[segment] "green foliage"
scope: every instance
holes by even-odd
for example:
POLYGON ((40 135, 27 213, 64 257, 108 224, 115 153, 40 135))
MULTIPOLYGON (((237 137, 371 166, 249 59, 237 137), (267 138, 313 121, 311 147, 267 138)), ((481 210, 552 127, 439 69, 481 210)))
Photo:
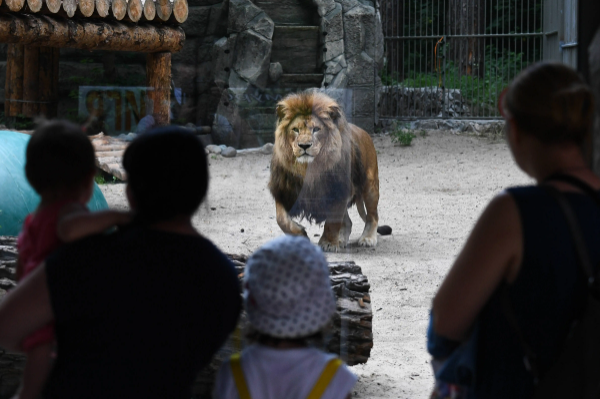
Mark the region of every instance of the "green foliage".
POLYGON ((119 180, 114 176, 110 176, 107 174, 103 173, 99 173, 97 174, 96 174, 94 179, 96 184, 100 185, 107 184, 113 184, 119 182, 119 180))
POLYGON ((392 142, 400 145, 401 146, 409 146, 412 144, 412 140, 417 137, 413 132, 408 129, 408 125, 399 123, 396 121, 392 122, 391 137, 392 142))

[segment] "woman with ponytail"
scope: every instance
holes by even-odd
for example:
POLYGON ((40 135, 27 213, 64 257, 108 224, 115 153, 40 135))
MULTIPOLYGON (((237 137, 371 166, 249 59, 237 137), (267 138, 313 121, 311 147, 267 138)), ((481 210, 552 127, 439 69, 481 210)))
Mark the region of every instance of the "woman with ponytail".
POLYGON ((473 398, 530 398, 534 395, 536 380, 542 380, 559 356, 573 322, 581 315, 587 300, 587 277, 579 262, 569 225, 557 197, 563 197, 571 209, 580 228, 592 265, 600 263, 600 180, 588 167, 582 148, 590 137, 594 106, 594 100, 590 90, 574 70, 562 64, 540 63, 529 67, 516 77, 501 97, 499 107, 506 122, 506 136, 513 158, 520 169, 537 181, 537 185, 510 188, 497 195, 484 211, 433 300, 429 347, 436 342, 471 343, 462 347, 473 347, 474 368, 467 397, 473 398))

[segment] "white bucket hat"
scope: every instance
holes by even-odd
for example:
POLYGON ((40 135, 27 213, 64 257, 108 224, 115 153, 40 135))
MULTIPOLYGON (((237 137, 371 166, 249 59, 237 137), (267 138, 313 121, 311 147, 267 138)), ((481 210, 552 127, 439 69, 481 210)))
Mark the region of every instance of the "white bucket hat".
POLYGON ((321 330, 328 324, 336 309, 336 302, 331 289, 328 266, 321 249, 304 237, 282 236, 269 242, 256 251, 247 261, 244 279, 246 311, 251 325, 256 331, 278 338, 297 338, 309 336, 321 330))

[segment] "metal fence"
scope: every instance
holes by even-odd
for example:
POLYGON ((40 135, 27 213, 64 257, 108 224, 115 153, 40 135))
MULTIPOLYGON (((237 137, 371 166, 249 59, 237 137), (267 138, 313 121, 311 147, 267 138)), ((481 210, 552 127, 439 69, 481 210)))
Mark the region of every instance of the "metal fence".
POLYGON ((385 58, 383 68, 380 73, 383 85, 378 107, 379 118, 407 119, 436 118, 491 119, 500 118, 497 108, 498 96, 516 74, 530 64, 542 60, 544 33, 542 24, 544 0, 381 0, 381 11, 385 45, 385 58))

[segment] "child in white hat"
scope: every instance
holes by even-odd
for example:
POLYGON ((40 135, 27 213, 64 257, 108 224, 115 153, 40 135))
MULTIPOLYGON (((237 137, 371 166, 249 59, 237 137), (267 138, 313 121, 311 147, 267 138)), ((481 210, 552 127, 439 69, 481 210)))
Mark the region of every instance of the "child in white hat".
POLYGON ((244 283, 245 305, 252 332, 251 337, 254 343, 222 365, 216 380, 213 399, 345 399, 350 397, 357 378, 339 358, 310 346, 310 341, 319 335, 328 324, 336 309, 336 303, 331 289, 327 263, 321 250, 304 237, 282 236, 267 243, 254 253, 247 262, 244 283))

